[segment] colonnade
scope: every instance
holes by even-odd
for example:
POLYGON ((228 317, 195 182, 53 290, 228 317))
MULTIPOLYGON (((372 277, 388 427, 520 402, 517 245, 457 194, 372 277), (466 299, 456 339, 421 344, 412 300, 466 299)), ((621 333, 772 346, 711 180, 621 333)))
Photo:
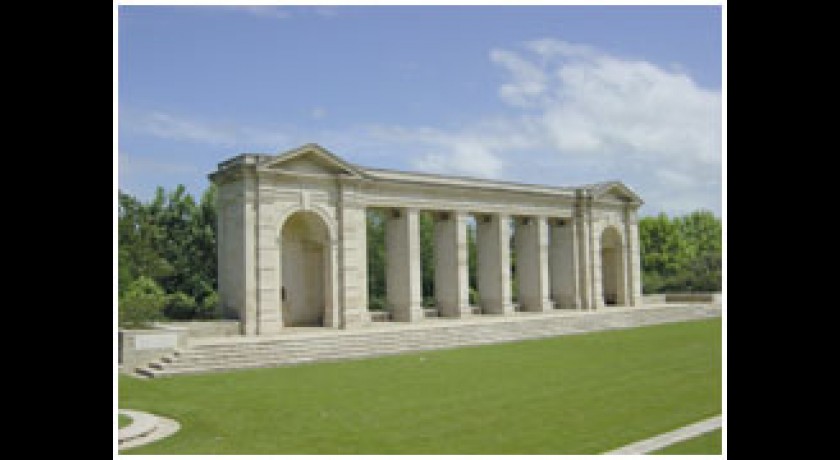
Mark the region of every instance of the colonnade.
MULTIPOLYGON (((429 211, 434 221, 434 297, 438 315, 446 317, 463 317, 471 314, 467 234, 469 222, 474 217, 476 235, 478 306, 482 314, 509 314, 513 312, 510 240, 512 236, 517 257, 516 268, 518 275, 518 310, 532 312, 549 311, 556 308, 583 309, 579 293, 579 247, 572 218, 457 211, 429 211)), ((420 243, 420 213, 425 210, 414 208, 388 208, 380 210, 385 218, 386 252, 386 298, 395 321, 415 321, 423 318, 420 243)))
POLYGON ((222 162, 209 177, 218 187, 218 265, 221 314, 240 319, 244 335, 276 334, 286 327, 317 325, 336 328, 361 328, 370 322, 367 273, 366 214, 371 208, 385 212, 386 300, 395 322, 423 321, 420 227, 420 213, 431 213, 434 223, 434 297, 439 316, 457 319, 471 314, 467 227, 473 219, 476 233, 478 306, 481 314, 496 315, 564 309, 593 310, 609 305, 637 305, 642 297, 636 212, 643 201, 631 190, 616 180, 578 187, 555 187, 365 168, 347 162, 314 143, 278 155, 243 154, 222 162), (518 294, 516 306, 512 300, 511 239, 517 256, 518 294))

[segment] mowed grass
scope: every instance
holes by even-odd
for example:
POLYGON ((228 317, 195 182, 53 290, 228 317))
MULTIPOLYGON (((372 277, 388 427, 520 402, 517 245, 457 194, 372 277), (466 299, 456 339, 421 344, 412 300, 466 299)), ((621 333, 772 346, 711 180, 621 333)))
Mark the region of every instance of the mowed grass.
POLYGON ((675 444, 654 452, 652 454, 663 455, 722 455, 722 433, 721 428, 697 437, 675 444))
POLYGON ((415 353, 369 359, 147 380, 119 376, 119 407, 141 410, 175 418, 183 428, 171 437, 124 453, 165 454, 596 454, 665 432, 721 413, 721 320, 713 319, 504 344, 415 353))
POLYGON ((122 414, 118 414, 118 428, 123 428, 128 426, 133 422, 132 418, 122 414))

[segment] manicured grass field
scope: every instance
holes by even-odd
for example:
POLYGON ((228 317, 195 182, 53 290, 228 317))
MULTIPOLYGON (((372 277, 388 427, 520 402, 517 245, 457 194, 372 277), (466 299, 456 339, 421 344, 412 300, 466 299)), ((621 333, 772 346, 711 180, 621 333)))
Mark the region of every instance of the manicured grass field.
POLYGON ((721 414, 721 323, 720 318, 497 345, 415 353, 361 360, 146 380, 119 376, 119 407, 142 410, 177 419, 182 427, 176 435, 126 453, 165 454, 596 454, 721 414))
POLYGON ((118 414, 118 428, 123 428, 131 424, 132 423, 132 419, 131 418, 127 416, 122 414, 118 414))
POLYGON ((667 447, 658 451, 653 452, 653 454, 666 455, 722 455, 722 433, 721 428, 713 431, 697 437, 667 447))

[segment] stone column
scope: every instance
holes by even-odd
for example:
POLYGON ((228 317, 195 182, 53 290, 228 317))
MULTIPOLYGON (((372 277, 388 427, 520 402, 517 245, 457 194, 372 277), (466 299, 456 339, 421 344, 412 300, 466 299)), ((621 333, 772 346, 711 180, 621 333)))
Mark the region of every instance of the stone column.
POLYGON ((387 268, 386 285, 387 297, 395 321, 417 321, 423 319, 420 255, 419 224, 419 214, 417 209, 403 208, 388 211, 388 217, 386 223, 386 234, 387 268))
POLYGON ((333 288, 338 298, 336 303, 339 328, 353 328, 361 326, 370 322, 368 311, 367 260, 366 209, 357 197, 356 184, 342 182, 340 184, 340 193, 338 241, 332 244, 337 244, 338 252, 334 257, 338 269, 334 271, 338 285, 333 288))
POLYGON ((511 301, 510 266, 510 252, 509 248, 510 228, 509 216, 502 214, 487 214, 476 216, 477 228, 478 287, 482 313, 499 314, 513 314, 513 308, 511 301))
POLYGON ((625 290, 627 302, 624 304, 630 306, 636 306, 641 305, 642 301, 641 285, 640 252, 638 226, 634 210, 625 209, 624 222, 625 220, 626 256, 625 271, 628 284, 625 290))
POLYGON ((256 217, 256 187, 254 174, 245 173, 243 181, 244 188, 241 215, 242 239, 237 242, 238 256, 242 258, 243 273, 242 278, 242 297, 240 301, 244 311, 240 318, 244 324, 243 328, 245 335, 255 335, 260 333, 259 326, 257 291, 257 266, 255 245, 256 233, 254 229, 257 224, 256 217))
POLYGON ((517 265, 519 288, 519 303, 523 311, 541 312, 553 310, 553 303, 549 297, 550 292, 548 266, 548 231, 546 217, 519 217, 515 219, 516 231, 514 236, 517 258, 517 265))
POLYGON ((575 218, 574 219, 576 236, 579 243, 578 247, 579 251, 578 268, 579 291, 581 309, 586 310, 594 309, 592 293, 592 273, 594 256, 592 252, 590 212, 585 191, 576 190, 575 218))
POLYGON ((471 314, 469 302, 469 284, 466 224, 467 214, 460 212, 441 212, 435 214, 435 226, 434 230, 435 246, 434 252, 435 264, 435 296, 440 314, 446 317, 463 317, 471 314))
POLYGON ((551 286, 553 298, 560 308, 573 309, 580 309, 578 254, 576 229, 572 219, 554 219, 550 227, 551 234, 550 253, 550 260, 552 280, 551 286))
POLYGON ((275 218, 275 208, 261 188, 258 180, 255 187, 257 192, 256 205, 256 263, 258 315, 259 320, 258 329, 258 335, 271 335, 279 333, 283 324, 282 320, 280 287, 282 275, 281 271, 280 248, 281 231, 275 218))

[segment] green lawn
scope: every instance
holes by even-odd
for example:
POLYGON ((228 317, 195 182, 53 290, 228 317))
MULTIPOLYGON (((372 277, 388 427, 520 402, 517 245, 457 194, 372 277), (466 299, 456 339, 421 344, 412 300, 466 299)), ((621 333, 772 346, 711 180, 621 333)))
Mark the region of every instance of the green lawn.
POLYGON ((653 454, 668 455, 722 455, 722 433, 721 428, 713 431, 697 437, 672 445, 660 450, 653 452, 653 454))
POLYGON ((359 360, 146 380, 119 376, 119 407, 142 410, 177 419, 183 428, 173 436, 127 452, 145 454, 595 454, 666 432, 721 413, 721 323, 720 318, 514 343, 418 353, 359 360))
POLYGON ((118 414, 118 428, 123 428, 131 424, 132 423, 132 419, 131 418, 127 416, 122 414, 118 414))

